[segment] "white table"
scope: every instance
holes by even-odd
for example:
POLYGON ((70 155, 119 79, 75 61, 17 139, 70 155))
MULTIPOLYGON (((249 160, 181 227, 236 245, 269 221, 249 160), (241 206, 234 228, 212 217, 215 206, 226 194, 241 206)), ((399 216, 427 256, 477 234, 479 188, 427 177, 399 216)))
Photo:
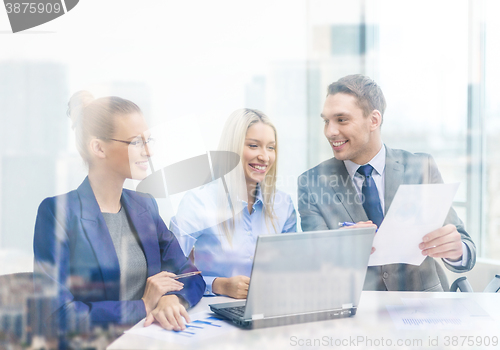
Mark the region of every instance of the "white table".
MULTIPOLYGON (((500 349, 500 340, 497 346, 479 346, 480 341, 484 342, 496 335, 500 339, 500 293, 442 293, 402 292, 363 292, 356 316, 348 318, 252 330, 235 329, 221 338, 211 338, 209 342, 193 344, 189 347, 166 343, 155 339, 133 334, 124 334, 111 344, 107 349, 257 349, 335 349, 342 348, 363 349, 367 348, 378 349, 399 349, 403 348, 414 349, 500 349), (492 320, 486 327, 467 330, 445 330, 427 329, 415 330, 397 329, 387 309, 386 305, 403 305, 402 298, 463 298, 473 300, 491 316, 492 320), (468 341, 475 344, 468 345, 468 341)), ((190 314, 209 310, 208 305, 234 299, 222 297, 205 297, 193 309, 189 310, 190 314)))

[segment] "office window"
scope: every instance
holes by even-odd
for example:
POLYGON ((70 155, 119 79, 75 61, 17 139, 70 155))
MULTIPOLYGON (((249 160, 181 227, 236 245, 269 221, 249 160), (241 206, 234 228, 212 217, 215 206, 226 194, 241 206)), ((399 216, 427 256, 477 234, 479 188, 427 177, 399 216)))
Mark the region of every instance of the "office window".
POLYGON ((308 144, 310 148, 307 162, 310 167, 331 157, 331 150, 327 147, 317 116, 321 110, 327 85, 346 74, 361 73, 370 76, 381 85, 387 100, 387 107, 382 128, 383 141, 390 147, 432 154, 446 183, 461 182, 453 205, 476 244, 479 256, 500 261, 500 165, 500 152, 498 146, 498 134, 500 130, 500 69, 498 63, 500 59, 500 26, 495 18, 500 6, 497 1, 471 1, 461 0, 405 2, 393 0, 379 0, 352 2, 345 6, 336 1, 308 1, 308 144), (318 101, 314 96, 319 91, 322 96, 318 101))
POLYGON ((374 78, 383 88, 389 104, 382 129, 384 141, 391 147, 433 154, 446 182, 461 182, 454 205, 484 257, 500 260, 500 153, 497 140, 500 129, 500 67, 500 28, 494 15, 500 12, 496 0, 473 1, 455 0, 406 2, 394 0, 315 0, 286 2, 286 12, 279 2, 236 3, 221 0, 218 7, 201 1, 195 4, 199 10, 194 14, 190 5, 179 3, 144 4, 139 12, 128 2, 109 1, 104 4, 103 13, 111 13, 118 2, 144 26, 144 35, 130 27, 116 23, 121 40, 113 40, 92 28, 85 31, 85 20, 73 27, 73 40, 69 42, 57 31, 40 39, 55 50, 28 50, 36 41, 37 36, 17 35, 0 54, 0 116, 5 144, 0 150, 0 262, 19 257, 19 262, 0 265, 0 272, 24 271, 32 267, 32 236, 37 207, 43 198, 63 193, 77 187, 87 172, 74 146, 74 136, 65 113, 67 100, 76 90, 89 89, 97 96, 113 94, 129 98, 139 104, 153 126, 179 118, 191 119, 193 128, 201 128, 205 149, 215 149, 226 117, 235 109, 245 107, 262 109, 277 125, 280 141, 279 188, 289 193, 296 204, 296 178, 304 171, 331 157, 333 153, 324 138, 320 115, 328 84, 347 74, 364 73, 374 78), (150 18, 152 12, 169 14, 169 21, 160 20, 166 45, 157 45, 156 28, 150 18), (480 79, 471 81, 471 71, 481 66, 480 79), (87 49, 90 37, 96 45, 87 49), (132 39, 137 45, 132 49, 129 44, 132 39), (479 60, 477 65, 471 64, 471 59, 479 60))
MULTIPOLYGON (((380 22, 378 53, 379 68, 375 73, 387 99, 387 107, 385 121, 382 127, 383 140, 391 147, 405 149, 412 152, 423 152, 431 154, 436 160, 445 183, 460 182, 454 206, 467 228, 467 213, 466 209, 468 181, 467 170, 468 69, 468 3, 464 1, 445 1, 432 4, 432 12, 430 3, 387 1, 378 1, 377 16, 380 22), (451 5, 454 9, 454 15, 443 19, 443 14, 449 10, 451 5), (426 18, 424 26, 420 18, 426 18)), ((470 232, 474 240, 479 239, 479 232, 470 232)))
POLYGON ((500 24, 496 15, 500 10, 500 3, 491 0, 484 3, 484 59, 484 129, 481 138, 484 142, 484 187, 482 205, 484 211, 483 257, 490 259, 500 260, 500 146, 499 138, 500 132, 500 51, 500 24))

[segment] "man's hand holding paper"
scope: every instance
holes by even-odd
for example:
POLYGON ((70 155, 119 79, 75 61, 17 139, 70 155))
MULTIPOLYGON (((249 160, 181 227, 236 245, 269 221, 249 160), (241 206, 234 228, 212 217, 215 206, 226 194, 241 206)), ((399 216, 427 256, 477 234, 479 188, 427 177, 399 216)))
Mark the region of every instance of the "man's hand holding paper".
POLYGON ((451 224, 444 226, 429 233, 423 237, 423 241, 419 246, 423 255, 435 258, 445 258, 454 261, 459 261, 462 257, 463 251, 461 237, 455 226, 451 224))
POLYGON ((434 184, 404 185, 400 186, 388 211, 375 237, 373 245, 376 249, 370 258, 369 266, 403 263, 415 265, 420 265, 427 256, 442 258, 446 258, 452 261, 460 260, 462 255, 462 247, 461 238, 454 225, 442 226, 450 209, 453 199, 458 188, 458 184, 434 184))

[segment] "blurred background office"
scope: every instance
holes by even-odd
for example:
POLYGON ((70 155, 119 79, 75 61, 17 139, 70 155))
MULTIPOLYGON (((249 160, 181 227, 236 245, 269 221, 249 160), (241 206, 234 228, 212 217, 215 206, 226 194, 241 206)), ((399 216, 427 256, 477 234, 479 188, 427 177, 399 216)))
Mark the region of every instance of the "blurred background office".
MULTIPOLYGON (((495 0, 400 1, 396 0, 297 0, 277 1, 257 0, 242 2, 226 0, 183 2, 108 0, 85 0, 65 16, 24 33, 11 34, 6 14, 0 10, 0 30, 2 37, 0 63, 0 274, 31 271, 33 227, 38 205, 45 198, 75 189, 84 178, 85 169, 76 150, 69 120, 65 115, 68 99, 73 92, 86 88, 97 96, 118 95, 135 101, 145 113, 150 125, 161 129, 169 139, 172 153, 166 156, 170 163, 216 149, 223 123, 231 111, 244 107, 260 109, 270 116, 278 129, 280 152, 278 188, 289 193, 296 203, 296 178, 306 170, 333 155, 324 137, 320 115, 328 84, 347 74, 360 73, 370 76, 382 86, 388 105, 382 128, 383 141, 392 147, 433 154, 445 181, 461 183, 454 205, 477 246, 479 259, 477 266, 468 276, 476 290, 482 290, 500 266, 500 151, 498 140, 500 126, 500 22, 495 18, 500 11, 500 3, 495 0)), ((169 222, 179 198, 159 199, 164 221, 169 222)), ((0 293, 0 310, 8 292, 0 293)))

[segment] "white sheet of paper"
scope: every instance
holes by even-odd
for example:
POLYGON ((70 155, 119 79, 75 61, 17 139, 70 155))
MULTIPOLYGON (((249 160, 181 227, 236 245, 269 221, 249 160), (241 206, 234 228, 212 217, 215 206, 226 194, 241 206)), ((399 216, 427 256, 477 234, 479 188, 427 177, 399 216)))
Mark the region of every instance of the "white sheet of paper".
POLYGON ((432 184, 400 185, 389 209, 374 239, 373 246, 377 249, 370 257, 368 265, 373 266, 400 263, 419 265, 423 262, 425 258, 418 246, 422 241, 423 236, 432 231, 442 227, 451 206, 458 187, 459 183, 451 184, 432 184))
POLYGON ((184 345, 194 343, 215 336, 220 336, 223 334, 237 329, 234 325, 217 317, 213 313, 207 312, 202 312, 190 315, 191 323, 187 324, 187 328, 183 331, 167 331, 157 324, 153 324, 147 327, 143 326, 145 319, 141 320, 138 324, 129 330, 125 331, 125 333, 136 334, 165 341, 171 343, 183 344, 184 345))
POLYGON ((403 305, 387 305, 386 307, 397 329, 461 329, 465 330, 478 329, 483 329, 485 325, 490 325, 494 321, 485 310, 483 310, 474 300, 460 299, 452 299, 438 298, 434 299, 428 298, 402 298, 403 305))

